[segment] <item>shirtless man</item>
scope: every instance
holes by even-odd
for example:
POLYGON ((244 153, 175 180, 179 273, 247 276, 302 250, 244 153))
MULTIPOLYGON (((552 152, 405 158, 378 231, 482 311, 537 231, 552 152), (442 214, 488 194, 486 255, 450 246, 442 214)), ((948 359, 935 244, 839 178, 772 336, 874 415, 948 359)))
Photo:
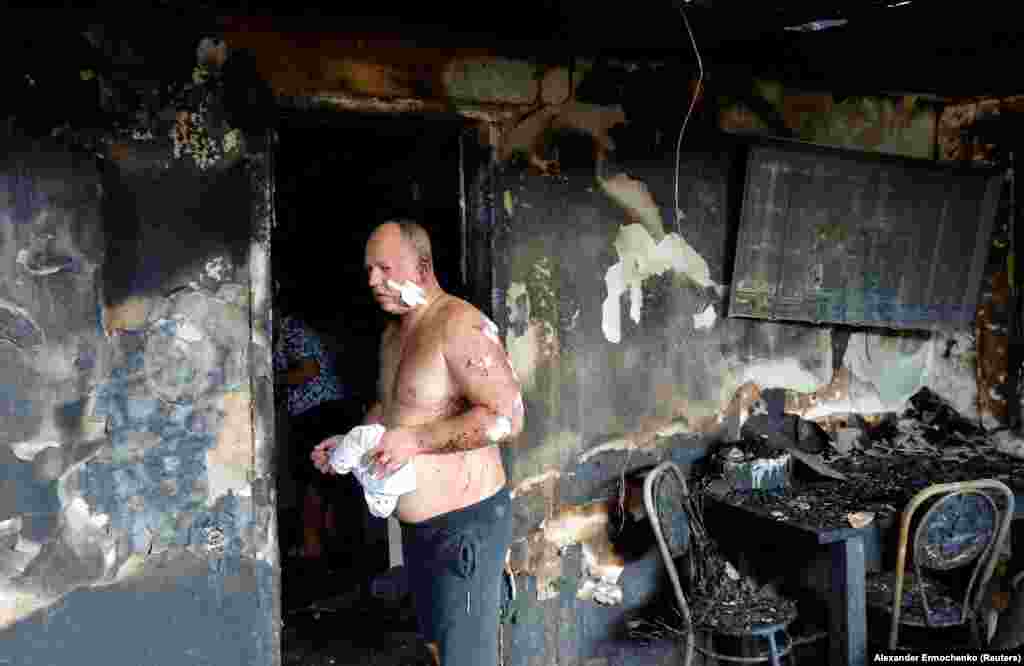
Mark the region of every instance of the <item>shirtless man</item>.
MULTIPOLYGON (((403 221, 384 223, 373 232, 366 246, 365 265, 371 290, 382 310, 398 317, 387 325, 381 340, 379 400, 370 410, 363 424, 380 424, 387 428, 378 445, 366 454, 381 479, 415 458, 416 489, 400 497, 395 512, 402 525, 403 552, 420 626, 436 663, 446 666, 492 666, 498 659, 498 619, 502 573, 512 530, 510 500, 499 445, 518 436, 523 427, 524 409, 519 383, 498 335, 497 327, 474 306, 443 291, 435 278, 428 234, 418 224, 403 221)), ((332 445, 326 441, 312 455, 319 470, 328 472, 332 445)))

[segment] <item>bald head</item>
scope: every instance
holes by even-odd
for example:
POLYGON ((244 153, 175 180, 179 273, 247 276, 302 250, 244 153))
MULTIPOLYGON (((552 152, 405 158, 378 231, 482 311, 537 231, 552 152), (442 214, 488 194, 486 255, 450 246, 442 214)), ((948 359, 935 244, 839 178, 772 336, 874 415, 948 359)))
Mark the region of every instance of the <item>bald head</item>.
POLYGON ((413 221, 404 219, 398 219, 386 222, 378 226, 371 235, 371 239, 375 237, 385 237, 397 235, 400 239, 415 255, 418 268, 426 275, 433 273, 432 247, 428 232, 419 224, 413 221))
POLYGON ((370 289, 385 311, 401 315, 413 308, 434 300, 442 292, 434 273, 430 239, 425 229, 417 223, 406 220, 393 220, 380 225, 372 233, 367 241, 365 265, 370 289))

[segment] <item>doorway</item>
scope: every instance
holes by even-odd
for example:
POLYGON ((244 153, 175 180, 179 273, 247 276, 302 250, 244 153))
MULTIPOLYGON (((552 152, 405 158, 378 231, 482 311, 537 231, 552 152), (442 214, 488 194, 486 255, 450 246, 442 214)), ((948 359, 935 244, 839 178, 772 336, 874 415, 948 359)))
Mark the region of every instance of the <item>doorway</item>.
MULTIPOLYGON (((420 222, 431 235, 436 273, 443 290, 474 302, 472 272, 466 268, 470 206, 465 206, 476 174, 486 155, 462 118, 365 115, 353 113, 298 111, 283 115, 275 157, 276 224, 272 237, 272 275, 279 288, 274 304, 275 313, 292 314, 313 330, 333 359, 335 372, 349 400, 366 410, 375 399, 379 335, 387 319, 370 296, 364 269, 364 245, 374 226, 389 219, 406 218, 420 222)), ((382 626, 381 639, 402 630, 416 632, 410 605, 400 583, 379 584, 388 577, 395 553, 389 551, 388 522, 369 514, 357 483, 350 475, 339 478, 335 488, 322 491, 335 508, 320 530, 322 547, 320 558, 303 557, 305 490, 289 472, 291 450, 311 448, 290 440, 286 429, 278 434, 278 520, 282 559, 282 615, 286 627, 306 610, 319 614, 333 604, 335 613, 348 611, 341 606, 357 606, 361 620, 351 626, 382 626), (382 623, 364 622, 381 600, 373 589, 399 590, 386 600, 402 612, 382 623)), ((340 625, 330 621, 332 632, 340 625)))

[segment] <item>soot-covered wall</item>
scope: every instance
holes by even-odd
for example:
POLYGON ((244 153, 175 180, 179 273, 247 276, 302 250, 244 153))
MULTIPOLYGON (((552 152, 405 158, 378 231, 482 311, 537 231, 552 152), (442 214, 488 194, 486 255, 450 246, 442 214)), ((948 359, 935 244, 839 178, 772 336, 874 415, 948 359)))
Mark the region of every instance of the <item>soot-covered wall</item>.
POLYGON ((0 662, 23 664, 98 662, 110 664, 270 664, 277 649, 275 633, 276 542, 268 497, 254 445, 252 407, 258 388, 251 379, 250 255, 258 165, 246 163, 202 173, 171 160, 157 160, 142 168, 74 153, 48 141, 10 141, 0 169, 0 363, 3 369, 0 430, 0 662))
POLYGON ((512 663, 659 663, 672 658, 673 646, 652 647, 630 636, 629 621, 645 612, 666 588, 640 498, 637 473, 668 457, 687 464, 702 458, 710 443, 735 436, 753 401, 768 387, 787 388, 787 410, 815 419, 834 414, 895 412, 921 386, 929 385, 971 417, 977 417, 973 332, 910 336, 855 330, 846 349, 834 350, 832 332, 828 327, 728 318, 727 304, 745 152, 742 142, 702 127, 680 155, 677 194, 674 152, 630 151, 631 143, 619 142, 614 153, 602 154, 584 132, 564 132, 548 140, 543 157, 559 156, 559 164, 541 171, 524 160, 504 163, 498 193, 496 271, 507 345, 526 392, 526 431, 508 457, 518 519, 510 564, 519 582, 516 619, 504 628, 512 663))

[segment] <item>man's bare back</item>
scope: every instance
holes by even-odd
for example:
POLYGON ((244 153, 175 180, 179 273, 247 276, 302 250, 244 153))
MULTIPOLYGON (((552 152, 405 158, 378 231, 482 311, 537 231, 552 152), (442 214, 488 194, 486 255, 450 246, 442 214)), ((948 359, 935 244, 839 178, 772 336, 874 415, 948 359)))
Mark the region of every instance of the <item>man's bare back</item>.
MULTIPOLYGON (((388 429, 400 426, 416 426, 459 415, 467 410, 470 404, 450 375, 449 361, 445 356, 445 323, 458 315, 478 318, 481 327, 488 328, 490 322, 470 304, 450 296, 441 296, 423 315, 412 330, 404 330, 400 323, 392 323, 384 333, 381 346, 380 392, 382 409, 381 422, 388 429)), ((473 504, 492 495, 504 486, 506 479, 498 444, 491 444, 482 448, 416 457, 417 490, 401 497, 396 512, 398 518, 405 522, 420 522, 437 515, 473 504)), ((507 356, 482 353, 478 368, 490 371, 497 364, 507 364, 507 356)), ((448 340, 448 345, 460 345, 460 340, 448 340)))

